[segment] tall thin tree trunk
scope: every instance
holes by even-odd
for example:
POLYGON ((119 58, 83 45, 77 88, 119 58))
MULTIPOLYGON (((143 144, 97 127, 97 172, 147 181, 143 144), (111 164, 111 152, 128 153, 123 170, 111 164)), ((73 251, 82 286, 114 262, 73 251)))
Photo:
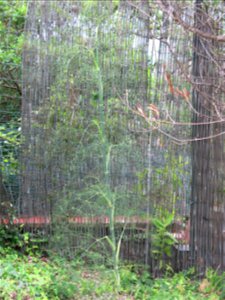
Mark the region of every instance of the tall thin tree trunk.
MULTIPOLYGON (((221 167, 224 163, 223 140, 219 137, 213 139, 209 137, 218 133, 221 131, 221 125, 204 124, 206 125, 193 126, 192 135, 194 139, 204 139, 193 142, 192 147, 192 191, 191 214, 191 258, 193 258, 193 262, 200 274, 203 274, 208 267, 218 268, 222 268, 222 251, 223 245, 222 228, 224 212, 222 191, 223 189, 223 181, 220 177, 221 173, 221 167)), ((217 108, 215 102, 215 91, 214 87, 216 75, 216 70, 214 62, 212 58, 213 53, 212 49, 217 49, 211 40, 206 40, 195 34, 193 44, 193 69, 192 71, 194 83, 193 90, 193 106, 198 113, 193 113, 193 122, 208 122, 218 120, 217 108)), ((211 23, 207 9, 202 0, 196 0, 195 7, 195 27, 201 30, 210 33, 214 30, 214 24, 211 23)))

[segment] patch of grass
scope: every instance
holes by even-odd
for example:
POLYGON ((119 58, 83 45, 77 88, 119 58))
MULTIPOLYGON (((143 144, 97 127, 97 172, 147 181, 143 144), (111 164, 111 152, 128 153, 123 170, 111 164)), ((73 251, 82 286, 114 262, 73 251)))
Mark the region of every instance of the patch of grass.
POLYGON ((124 300, 192 300, 219 300, 223 299, 223 289, 224 275, 218 275, 213 271, 208 271, 206 277, 200 281, 193 279, 193 275, 190 271, 176 274, 162 278, 155 279, 151 278, 150 274, 141 266, 124 266, 120 268, 121 285, 118 292, 113 271, 102 266, 92 266, 92 268, 77 260, 69 261, 54 255, 52 258, 28 256, 23 255, 13 250, 4 250, 0 248, 0 299, 9 300, 40 300, 51 299, 56 300, 60 299, 79 300, 91 299, 124 300))
POLYGON ((40 258, 28 256, 24 256, 14 251, 7 251, 0 257, 0 299, 9 300, 7 299, 25 300, 36 299, 34 300, 56 299, 72 299, 77 290, 77 283, 79 278, 78 276, 79 272, 72 272, 72 269, 66 261, 60 262, 51 261, 46 258, 40 258))

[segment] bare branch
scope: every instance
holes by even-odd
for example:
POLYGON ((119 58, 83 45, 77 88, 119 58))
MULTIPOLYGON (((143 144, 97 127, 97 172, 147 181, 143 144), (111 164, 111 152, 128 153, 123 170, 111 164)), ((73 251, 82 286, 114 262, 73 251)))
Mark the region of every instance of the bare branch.
POLYGON ((213 40, 219 42, 225 42, 225 35, 216 35, 205 32, 194 27, 190 25, 183 21, 179 14, 179 12, 167 2, 166 1, 158 0, 158 2, 157 2, 159 6, 162 10, 173 18, 175 22, 179 23, 184 29, 195 34, 197 34, 202 37, 206 39, 213 40))
POLYGON ((22 91, 21 88, 18 83, 15 79, 11 71, 12 70, 8 70, 8 72, 7 72, 10 77, 13 81, 15 87, 14 87, 18 92, 21 96, 22 95, 22 91))

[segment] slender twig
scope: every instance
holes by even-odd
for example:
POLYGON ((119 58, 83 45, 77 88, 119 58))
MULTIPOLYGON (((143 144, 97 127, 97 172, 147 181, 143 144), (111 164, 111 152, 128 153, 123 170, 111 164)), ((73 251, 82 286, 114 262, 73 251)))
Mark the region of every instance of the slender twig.
POLYGON ((158 0, 157 3, 162 10, 163 11, 172 17, 176 23, 177 22, 180 25, 187 31, 197 34, 202 37, 206 39, 207 39, 219 42, 225 42, 225 35, 216 35, 205 32, 193 26, 188 24, 184 21, 182 19, 179 14, 178 9, 173 7, 167 2, 166 1, 166 5, 162 0, 158 0))

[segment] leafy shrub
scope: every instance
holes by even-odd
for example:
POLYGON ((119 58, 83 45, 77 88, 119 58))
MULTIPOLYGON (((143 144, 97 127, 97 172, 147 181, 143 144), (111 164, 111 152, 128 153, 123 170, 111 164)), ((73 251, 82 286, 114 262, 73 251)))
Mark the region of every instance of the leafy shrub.
POLYGON ((12 299, 16 299, 20 300, 27 299, 43 300, 52 299, 72 299, 72 298, 76 292, 77 288, 75 284, 76 280, 75 274, 71 273, 67 263, 61 261, 57 263, 48 261, 47 259, 41 259, 29 256, 23 256, 11 250, 11 252, 5 255, 5 257, 0 258, 0 263, 1 267, 0 272, 0 298, 5 300, 12 299))
POLYGON ((42 244, 47 239, 39 238, 36 234, 33 238, 32 235, 28 232, 23 232, 23 225, 18 226, 11 224, 8 224, 4 225, 0 225, 0 249, 2 253, 7 252, 7 248, 10 252, 10 249, 16 250, 24 254, 29 255, 35 255, 39 254, 40 255, 42 251, 42 244))
POLYGON ((169 229, 174 219, 174 213, 171 213, 165 210, 160 218, 156 217, 152 219, 152 223, 154 227, 154 230, 152 236, 152 250, 151 248, 152 257, 158 261, 159 263, 159 270, 161 270, 165 268, 166 267, 164 259, 165 259, 165 256, 170 257, 172 256, 172 247, 177 241, 169 231, 169 229))

